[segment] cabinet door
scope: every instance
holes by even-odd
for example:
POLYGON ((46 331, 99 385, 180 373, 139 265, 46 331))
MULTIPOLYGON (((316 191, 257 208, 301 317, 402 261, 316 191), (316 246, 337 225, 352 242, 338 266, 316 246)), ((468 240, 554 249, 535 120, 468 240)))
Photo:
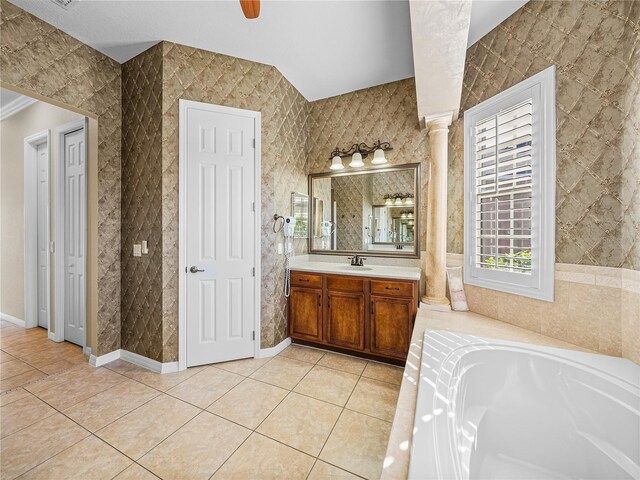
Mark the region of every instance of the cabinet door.
POLYGON ((372 295, 370 299, 370 349, 372 353, 391 356, 404 359, 408 352, 413 324, 413 299, 392 298, 372 295))
POLYGON ((327 298, 326 342, 332 345, 360 350, 364 348, 365 297, 363 293, 355 293, 328 291, 327 298))
POLYGON ((290 335, 295 338, 317 341, 322 341, 322 290, 318 289, 311 289, 292 286, 289 301, 289 323, 290 335))

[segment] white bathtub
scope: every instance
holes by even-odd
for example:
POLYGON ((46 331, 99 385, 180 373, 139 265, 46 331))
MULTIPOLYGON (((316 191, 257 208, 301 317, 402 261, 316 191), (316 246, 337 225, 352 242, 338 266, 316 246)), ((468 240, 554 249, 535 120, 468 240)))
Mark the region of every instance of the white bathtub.
POLYGON ((409 475, 410 479, 560 479, 571 478, 594 479, 640 479, 640 367, 626 359, 484 338, 443 331, 425 331, 409 475))

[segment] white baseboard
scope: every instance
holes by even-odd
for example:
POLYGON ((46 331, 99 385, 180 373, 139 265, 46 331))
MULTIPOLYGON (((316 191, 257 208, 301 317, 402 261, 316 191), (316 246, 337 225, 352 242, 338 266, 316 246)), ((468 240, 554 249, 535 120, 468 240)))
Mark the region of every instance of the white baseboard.
POLYGON ((25 328, 26 326, 25 321, 16 317, 6 314, 0 312, 0 320, 3 320, 22 327, 25 328))
POLYGON ((291 339, 292 338, 288 337, 277 345, 273 347, 269 348, 261 349, 260 350, 259 358, 271 357, 276 355, 282 351, 291 344, 291 339))
POLYGON ((118 359, 120 359, 147 369, 157 373, 172 373, 178 371, 178 362, 171 362, 163 363, 135 353, 120 349, 98 357, 92 355, 90 347, 86 347, 90 355, 89 364, 95 367, 100 367, 118 359))
POLYGON ((171 362, 163 363, 135 353, 124 350, 120 350, 120 358, 128 362, 158 373, 172 373, 178 371, 178 362, 171 362))
POLYGON ((97 357, 92 354, 90 355, 89 364, 94 367, 100 367, 105 365, 120 358, 121 354, 121 350, 117 350, 113 351, 101 356, 97 357))
POLYGON ((83 348, 83 353, 86 355, 91 356, 92 352, 92 351, 91 347, 86 346, 84 347, 83 348))

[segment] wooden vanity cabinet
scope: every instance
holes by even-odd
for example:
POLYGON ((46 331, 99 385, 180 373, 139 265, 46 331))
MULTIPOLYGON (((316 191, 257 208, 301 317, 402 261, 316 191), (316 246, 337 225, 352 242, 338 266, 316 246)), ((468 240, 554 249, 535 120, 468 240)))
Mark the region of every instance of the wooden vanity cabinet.
POLYGON ((290 336, 296 338, 312 341, 322 341, 323 310, 322 305, 323 301, 321 288, 311 288, 299 287, 291 285, 289 301, 289 318, 295 318, 296 322, 289 322, 290 336))
POLYGON ((418 281, 359 277, 342 275, 309 273, 291 271, 291 294, 289 300, 289 331, 292 339, 314 344, 366 354, 372 356, 397 360, 406 359, 418 303, 418 281))

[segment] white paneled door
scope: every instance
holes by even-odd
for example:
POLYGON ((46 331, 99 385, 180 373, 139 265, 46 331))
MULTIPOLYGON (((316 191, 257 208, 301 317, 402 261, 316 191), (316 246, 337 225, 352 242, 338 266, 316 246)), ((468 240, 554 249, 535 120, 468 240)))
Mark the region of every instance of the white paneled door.
POLYGON ((190 103, 182 120, 186 122, 184 145, 186 184, 186 365, 193 366, 250 357, 254 355, 254 341, 255 246, 256 238, 254 210, 257 155, 255 145, 257 124, 254 112, 244 115, 243 111, 210 105, 190 103))
POLYGON ((50 308, 49 295, 49 284, 50 280, 49 265, 49 230, 50 226, 49 221, 49 147, 48 142, 37 145, 36 154, 37 188, 37 264, 38 267, 37 276, 38 317, 37 322, 39 327, 48 328, 49 324, 49 312, 50 308))
POLYGON ((86 149, 84 128, 64 135, 64 261, 64 340, 84 346, 86 319, 85 292, 85 272, 86 192, 86 149))

